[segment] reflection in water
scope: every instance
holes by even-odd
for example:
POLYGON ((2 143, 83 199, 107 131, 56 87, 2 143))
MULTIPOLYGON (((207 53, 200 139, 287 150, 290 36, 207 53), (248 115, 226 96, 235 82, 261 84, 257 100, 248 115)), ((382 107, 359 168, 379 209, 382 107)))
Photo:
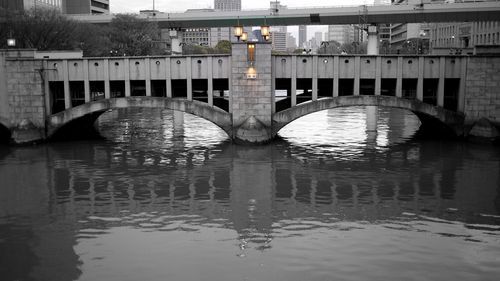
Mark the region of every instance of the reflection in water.
POLYGON ((205 121, 186 114, 175 114, 169 111, 116 110, 105 114, 99 121, 99 128, 109 141, 60 143, 51 145, 11 149, 0 161, 1 192, 0 197, 0 275, 7 280, 390 280, 398 279, 463 280, 495 280, 499 273, 500 201, 500 153, 497 148, 458 143, 408 140, 419 125, 414 116, 403 111, 379 109, 348 108, 320 112, 296 121, 281 131, 282 140, 266 146, 233 146, 223 131, 205 121))

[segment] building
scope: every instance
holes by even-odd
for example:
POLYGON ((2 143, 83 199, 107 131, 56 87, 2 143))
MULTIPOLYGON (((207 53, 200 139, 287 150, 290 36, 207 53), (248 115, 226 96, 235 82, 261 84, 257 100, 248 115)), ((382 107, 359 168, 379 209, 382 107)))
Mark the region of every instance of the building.
MULTIPOLYGON (((226 40, 233 42, 237 40, 233 35, 233 30, 229 27, 218 27, 216 28, 210 28, 209 39, 209 46, 214 47, 218 44, 219 41, 226 40)), ((241 0, 214 0, 214 11, 241 11, 241 0)), ((246 28, 244 31, 252 33, 251 29, 246 28)))
MULTIPOLYGON (((270 1, 270 10, 271 14, 276 15, 278 15, 280 11, 287 9, 287 6, 283 5, 281 5, 279 1, 270 1)), ((287 33, 287 26, 272 26, 271 29, 271 31, 275 31, 287 33)))
POLYGON ((478 46, 486 47, 487 46, 500 46, 500 21, 494 21, 492 22, 472 22, 450 23, 437 23, 432 25, 430 43, 431 53, 436 54, 453 54, 458 53, 469 54, 473 54, 478 46))
POLYGON ((283 32, 275 31, 273 32, 271 32, 271 39, 272 49, 276 51, 286 52, 287 50, 287 33, 283 32))
POLYGON ((307 41, 307 26, 305 25, 299 25, 299 38, 298 47, 303 49, 307 41))
POLYGON ((0 0, 0 8, 10 11, 14 11, 27 10, 41 8, 54 8, 63 11, 63 5, 62 0, 0 0))
POLYGON ((208 28, 194 28, 192 29, 186 29, 183 31, 183 35, 182 39, 183 43, 192 45, 209 46, 210 44, 209 40, 210 38, 210 29, 208 28))
POLYGON ((110 14, 109 1, 110 0, 58 0, 63 2, 63 9, 64 13, 69 14, 110 14))
POLYGON ((351 43, 355 41, 355 36, 356 34, 354 26, 350 25, 329 25, 328 28, 327 39, 330 41, 335 41, 341 44, 346 44, 351 43))
POLYGON ((297 49, 297 41, 295 37, 289 32, 287 32, 287 50, 292 51, 296 49, 297 49))
MULTIPOLYGON (((410 23, 406 24, 400 23, 390 24, 390 48, 394 50, 399 49, 407 48, 412 47, 407 44, 416 44, 413 42, 418 42, 422 41, 429 40, 430 34, 431 24, 425 23, 410 23)), ((420 0, 392 0, 392 5, 404 5, 413 4, 418 5, 423 2, 420 0)), ((417 53, 418 51, 418 47, 413 47, 417 53)))
POLYGON ((240 11, 241 9, 241 0, 214 0, 214 9, 220 11, 240 11))

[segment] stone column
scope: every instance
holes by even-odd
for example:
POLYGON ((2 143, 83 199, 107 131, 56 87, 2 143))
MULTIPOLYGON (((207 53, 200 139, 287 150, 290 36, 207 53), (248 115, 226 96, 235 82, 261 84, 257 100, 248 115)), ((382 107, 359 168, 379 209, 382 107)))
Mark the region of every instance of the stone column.
POLYGON ((272 90, 271 81, 272 77, 271 72, 271 44, 267 43, 252 42, 248 43, 234 43, 232 46, 232 69, 231 74, 232 94, 233 135, 233 139, 238 142, 255 144, 269 142, 272 138, 272 90), (251 53, 252 47, 255 53, 252 62, 249 54, 249 49, 251 53))

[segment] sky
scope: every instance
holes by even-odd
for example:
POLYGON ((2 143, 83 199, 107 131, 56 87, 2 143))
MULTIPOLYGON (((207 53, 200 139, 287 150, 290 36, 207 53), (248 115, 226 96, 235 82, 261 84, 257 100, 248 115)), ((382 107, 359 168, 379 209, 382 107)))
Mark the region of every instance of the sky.
MULTIPOLYGON (((120 0, 110 0, 110 9, 112 13, 137 13, 141 10, 152 10, 154 1, 155 9, 161 12, 183 12, 188 9, 214 8, 214 0, 150 0, 142 1, 120 0)), ((280 3, 289 7, 311 7, 344 6, 369 5, 373 4, 373 0, 315 0, 311 1, 297 0, 281 0, 280 3)), ((242 0, 242 9, 267 9, 270 5, 270 0, 242 0)), ((326 26, 309 26, 307 34, 308 39, 314 36, 314 32, 319 31, 324 32, 328 31, 326 26)), ((298 31, 296 27, 290 27, 289 31, 297 38, 298 31)))

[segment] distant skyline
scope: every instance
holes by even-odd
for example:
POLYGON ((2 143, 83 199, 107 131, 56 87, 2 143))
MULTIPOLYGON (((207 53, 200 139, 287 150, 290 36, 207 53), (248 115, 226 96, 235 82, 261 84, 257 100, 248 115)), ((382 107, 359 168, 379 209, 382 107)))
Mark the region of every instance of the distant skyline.
MULTIPOLYGON (((187 0, 183 1, 173 0, 154 0, 155 9, 161 12, 183 12, 189 9, 194 9, 213 8, 214 4, 214 0, 187 0)), ((320 0, 308 1, 306 2, 302 0, 279 0, 280 4, 291 8, 294 7, 315 7, 344 6, 372 5, 375 0, 320 0)), ((110 9, 111 13, 137 13, 141 10, 149 10, 153 9, 153 0, 141 1, 119 0, 110 0, 110 9)), ((271 0, 241 0, 243 10, 252 9, 269 9, 271 0)), ((321 26, 308 26, 307 40, 311 39, 314 35, 314 33, 320 31, 324 33, 327 32, 327 25, 321 26)), ((288 32, 291 32, 295 38, 298 38, 298 26, 293 26, 288 29, 288 32)))

